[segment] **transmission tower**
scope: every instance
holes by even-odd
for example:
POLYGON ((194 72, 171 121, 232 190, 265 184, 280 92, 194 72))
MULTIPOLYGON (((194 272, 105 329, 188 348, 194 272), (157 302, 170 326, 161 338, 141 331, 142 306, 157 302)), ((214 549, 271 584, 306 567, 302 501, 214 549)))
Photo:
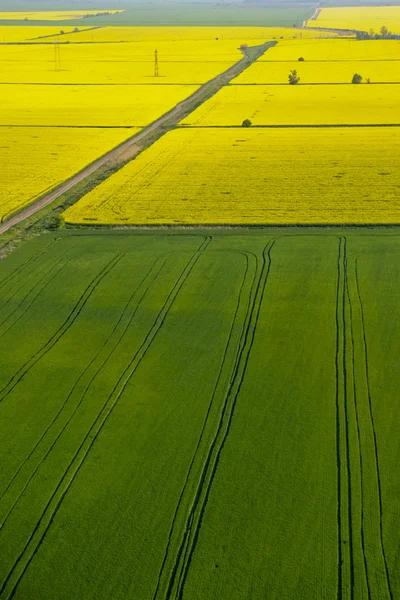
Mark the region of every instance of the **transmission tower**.
POLYGON ((60 50, 59 41, 57 40, 55 40, 55 71, 61 71, 61 65, 60 50))
POLYGON ((154 75, 155 77, 159 77, 159 67, 158 56, 158 52, 159 51, 155 50, 155 54, 154 71, 154 75))

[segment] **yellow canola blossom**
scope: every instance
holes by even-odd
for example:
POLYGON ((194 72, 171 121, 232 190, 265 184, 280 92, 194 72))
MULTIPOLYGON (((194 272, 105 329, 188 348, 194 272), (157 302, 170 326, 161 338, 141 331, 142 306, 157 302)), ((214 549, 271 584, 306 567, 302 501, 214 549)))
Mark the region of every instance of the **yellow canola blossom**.
POLYGON ((316 27, 353 30, 368 31, 372 29, 378 33, 383 25, 394 33, 400 33, 400 6, 380 6, 362 7, 364 6, 348 7, 324 8, 320 10, 317 19, 307 21, 307 27, 316 27))
POLYGON ((135 130, 107 129, 73 129, 1 127, 0 161, 4 174, 0 191, 0 221, 4 220, 45 193, 69 178, 112 148, 117 146, 130 136, 135 134, 135 130))
POLYGON ((53 125, 76 126, 85 127, 89 126, 104 127, 142 127, 152 122, 196 91, 197 86, 183 85, 167 85, 163 86, 143 85, 135 86, 113 85, 31 85, 5 84, 0 87, 2 92, 0 118, 0 125, 53 125))
POLYGON ((316 61, 320 62, 333 61, 392 61, 400 59, 400 40, 368 40, 364 41, 353 39, 339 39, 291 40, 282 40, 275 46, 267 51, 257 62, 268 61, 266 62, 297 61, 301 57, 308 61, 316 61))
POLYGON ((238 77, 231 82, 235 84, 287 84, 289 71, 296 70, 301 79, 301 84, 312 83, 350 83, 355 73, 361 74, 365 83, 369 79, 371 83, 389 83, 393 82, 400 83, 400 61, 331 61, 325 62, 311 61, 300 62, 296 61, 280 62, 255 62, 238 77))
POLYGON ((398 157, 400 152, 400 128, 268 129, 250 129, 229 129, 199 130, 180 129, 172 131, 66 211, 63 216, 67 223, 137 224, 141 225, 166 224, 345 224, 400 223, 400 210, 398 157))
POLYGON ((101 12, 107 12, 110 14, 116 14, 124 11, 123 10, 107 9, 103 9, 99 10, 86 10, 58 11, 19 11, 15 12, 7 11, 0 11, 0 21, 8 20, 13 21, 17 20, 26 21, 26 20, 33 21, 59 21, 79 19, 84 18, 85 15, 95 15, 101 12))
POLYGON ((250 119, 254 125, 324 125, 365 124, 400 124, 399 108, 400 104, 400 86, 387 84, 371 85, 340 84, 336 85, 288 85, 256 85, 252 86, 232 85, 223 88, 216 94, 183 120, 182 124, 200 127, 207 126, 240 126, 245 119, 250 119))

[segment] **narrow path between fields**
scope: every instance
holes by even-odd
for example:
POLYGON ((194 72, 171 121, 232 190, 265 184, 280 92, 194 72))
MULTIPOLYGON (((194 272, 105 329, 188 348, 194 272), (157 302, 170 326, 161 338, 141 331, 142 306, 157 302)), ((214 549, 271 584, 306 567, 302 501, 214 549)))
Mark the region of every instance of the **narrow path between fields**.
POLYGON ((260 46, 250 47, 245 50, 243 58, 232 66, 226 71, 204 84, 194 93, 141 131, 104 155, 75 175, 53 190, 12 216, 0 225, 0 236, 17 224, 32 216, 39 211, 73 188, 78 184, 109 163, 115 165, 123 165, 127 160, 131 160, 145 148, 153 143, 174 127, 201 104, 215 94, 254 62, 270 48, 276 45, 276 41, 266 43, 260 46))

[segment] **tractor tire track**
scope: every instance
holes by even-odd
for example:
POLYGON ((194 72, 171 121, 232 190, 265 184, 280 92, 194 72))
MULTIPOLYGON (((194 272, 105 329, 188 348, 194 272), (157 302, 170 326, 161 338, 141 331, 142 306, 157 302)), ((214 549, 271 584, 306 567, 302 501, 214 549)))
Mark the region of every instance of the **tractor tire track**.
POLYGON ((386 585, 389 598, 393 600, 393 592, 392 592, 389 572, 386 554, 383 537, 383 510, 381 480, 379 464, 379 457, 377 437, 373 410, 369 371, 369 357, 365 323, 365 315, 359 279, 358 262, 358 258, 355 259, 355 279, 358 301, 360 310, 364 369, 368 403, 368 413, 372 435, 372 440, 374 460, 374 467, 376 479, 378 498, 379 526, 379 535, 380 551, 382 556, 384 567, 386 585))
POLYGON ((32 263, 36 262, 42 255, 48 252, 51 247, 52 247, 60 241, 60 239, 55 239, 48 244, 45 248, 40 250, 34 254, 19 267, 17 268, 10 274, 0 281, 0 289, 1 289, 17 276, 19 275, 27 269, 29 269, 32 263))
POLYGON ((349 309, 350 319, 351 358, 352 370, 353 391, 354 409, 357 437, 358 463, 360 478, 360 513, 361 526, 360 530, 361 548, 363 559, 364 576, 368 594, 368 600, 371 600, 371 591, 368 573, 368 566, 366 554, 365 532, 364 487, 364 468, 361 441, 360 418, 358 406, 359 402, 359 397, 357 388, 355 348, 354 325, 354 319, 352 302, 349 288, 348 277, 348 262, 346 256, 345 263, 345 282, 346 296, 349 309))
MULTIPOLYGON (((91 377, 73 411, 45 454, 33 471, 25 483, 21 491, 14 502, 0 525, 0 533, 1 533, 13 510, 33 479, 36 474, 57 443, 82 404, 93 382, 114 353, 124 338, 140 306, 148 291, 158 277, 167 261, 166 257, 160 267, 150 279, 135 306, 123 330, 108 354, 96 369, 95 373, 91 377)), ((135 290, 131 295, 111 333, 75 383, 73 387, 57 413, 29 454, 20 466, 7 486, 7 487, 0 496, 0 502, 8 491, 23 468, 27 464, 46 436, 50 429, 54 426, 67 405, 79 383, 95 362, 103 350, 116 332, 121 322, 128 311, 132 301, 140 288, 149 277, 157 263, 162 261, 162 257, 158 257, 154 262, 135 290)))
POLYGON ((355 583, 354 576, 354 537, 352 512, 353 500, 353 487, 351 471, 350 444, 349 402, 348 397, 347 353, 347 333, 346 310, 346 281, 347 275, 346 271, 347 257, 347 241, 346 237, 342 236, 342 281, 343 279, 341 306, 342 330, 343 334, 342 357, 343 389, 343 402, 344 418, 345 440, 345 457, 347 484, 347 494, 348 534, 350 577, 350 599, 353 600, 354 596, 354 587, 355 583))
POLYGON ((129 382, 146 355, 162 327, 180 291, 189 277, 198 261, 212 241, 212 236, 204 236, 203 241, 197 250, 191 257, 175 282, 171 290, 153 322, 151 327, 142 343, 123 373, 118 380, 106 401, 94 424, 85 437, 71 461, 67 469, 37 522, 24 547, 11 568, 0 589, 0 597, 6 599, 13 598, 18 586, 45 538, 58 512, 67 493, 83 465, 85 460, 108 418, 111 414, 129 382))
POLYGON ((243 383, 255 337, 257 325, 271 266, 271 250, 275 242, 274 240, 266 245, 263 252, 262 262, 245 327, 245 333, 241 344, 238 348, 239 361, 235 361, 236 366, 231 378, 223 403, 218 426, 205 460, 191 508, 186 520, 185 528, 172 570, 168 577, 167 588, 163 597, 167 600, 182 598, 183 592, 191 562, 197 543, 204 513, 218 466, 220 457, 229 433, 238 397, 243 383))
POLYGON ((71 261, 72 259, 65 261, 65 257, 68 253, 67 251, 50 269, 46 271, 45 275, 38 280, 35 284, 25 295, 11 312, 0 323, 0 337, 4 336, 27 312, 36 300, 48 286, 71 261), (61 263, 62 265, 53 276, 51 276, 39 290, 37 294, 33 297, 20 315, 5 331, 1 332, 2 326, 10 320, 14 314, 15 314, 34 291, 51 273, 54 269, 58 267, 61 263))
POLYGON ((8 396, 28 372, 45 356, 69 329, 79 316, 88 301, 100 283, 120 261, 129 250, 117 254, 92 280, 80 297, 78 301, 63 323, 43 346, 23 365, 19 369, 10 379, 8 383, 0 390, 0 403, 8 396))
MULTIPOLYGON (((171 524, 169 534, 163 559, 159 573, 155 591, 153 595, 153 600, 156 600, 157 596, 160 592, 162 581, 162 577, 165 571, 173 540, 173 536, 178 522, 178 515, 182 505, 185 494, 189 484, 191 474, 203 440, 212 408, 213 407, 224 369, 231 344, 234 330, 240 308, 243 291, 249 270, 249 256, 254 257, 255 263, 255 268, 251 290, 256 282, 256 278, 258 267, 258 258, 254 253, 238 251, 245 257, 245 269, 241 285, 239 291, 236 307, 224 351, 221 363, 211 397, 197 444, 193 454, 185 480, 177 504, 171 524)), ((248 313, 251 299, 251 292, 250 290, 245 315, 248 313)))

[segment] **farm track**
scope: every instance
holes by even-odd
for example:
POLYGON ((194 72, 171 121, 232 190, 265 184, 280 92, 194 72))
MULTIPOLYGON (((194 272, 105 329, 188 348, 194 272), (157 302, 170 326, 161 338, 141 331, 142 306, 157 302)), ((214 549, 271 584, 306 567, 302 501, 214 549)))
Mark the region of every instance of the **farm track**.
MULTIPOLYGON (((261 307, 271 267, 271 251, 275 242, 273 240, 264 247, 261 269, 256 269, 247 304, 247 308, 239 341, 236 351, 233 368, 228 387, 223 399, 218 424, 205 458, 197 487, 189 513, 185 518, 184 530, 172 564, 170 570, 166 570, 167 556, 165 556, 159 576, 158 583, 153 599, 179 600, 183 598, 184 588, 200 532, 202 521, 222 451, 229 433, 237 401, 244 379, 254 340, 261 307)), ((171 530, 169 538, 169 545, 173 534, 171 530)), ((176 524, 176 512, 172 526, 176 524)))
POLYGON ((49 530, 54 519, 67 493, 79 472, 86 458, 97 438, 101 430, 117 403, 135 372, 143 360, 162 327, 180 291, 190 275, 198 261, 212 241, 212 236, 203 236, 203 241, 197 250, 193 254, 176 280, 145 338, 121 376, 103 406, 98 416, 74 455, 35 526, 24 547, 11 568, 0 589, 0 598, 8 599, 13 597, 20 582, 49 530))
POLYGON ((353 600, 366 596, 370 600, 393 600, 388 567, 383 541, 382 500, 377 441, 369 382, 368 357, 364 317, 357 268, 357 258, 355 262, 354 278, 349 276, 346 236, 339 236, 336 317, 337 330, 336 337, 336 377, 337 381, 336 402, 336 432, 338 479, 338 600, 353 600))

